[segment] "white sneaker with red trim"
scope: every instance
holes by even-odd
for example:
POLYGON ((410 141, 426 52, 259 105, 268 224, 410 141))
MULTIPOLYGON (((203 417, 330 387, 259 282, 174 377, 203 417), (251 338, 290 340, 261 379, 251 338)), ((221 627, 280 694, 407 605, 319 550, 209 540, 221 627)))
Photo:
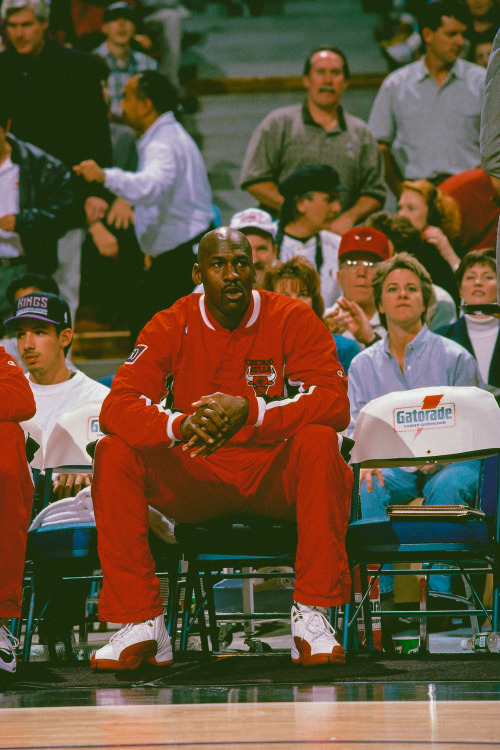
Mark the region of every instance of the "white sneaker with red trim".
POLYGON ((166 630, 163 613, 154 618, 138 623, 129 623, 111 636, 109 643, 95 652, 91 658, 91 668, 99 670, 137 670, 143 661, 159 666, 166 666, 173 663, 173 654, 169 636, 166 630))
POLYGON ((304 666, 313 666, 323 664, 345 664, 345 651, 335 637, 335 632, 325 616, 319 608, 311 607, 294 602, 291 612, 291 621, 292 637, 291 654, 293 663, 300 663, 304 666))
POLYGON ((19 645, 19 640, 13 636, 5 625, 0 624, 0 670, 12 673, 16 672, 17 660, 17 648, 19 645))

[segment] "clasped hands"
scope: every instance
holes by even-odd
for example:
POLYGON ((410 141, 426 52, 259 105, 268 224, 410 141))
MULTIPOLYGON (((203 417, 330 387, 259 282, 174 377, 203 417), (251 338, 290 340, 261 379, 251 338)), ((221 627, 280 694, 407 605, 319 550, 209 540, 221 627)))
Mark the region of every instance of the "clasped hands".
POLYGON ((183 420, 180 429, 184 443, 182 451, 190 451, 191 458, 210 455, 220 448, 246 424, 249 408, 248 398, 232 396, 218 392, 203 397, 191 405, 197 410, 183 420))

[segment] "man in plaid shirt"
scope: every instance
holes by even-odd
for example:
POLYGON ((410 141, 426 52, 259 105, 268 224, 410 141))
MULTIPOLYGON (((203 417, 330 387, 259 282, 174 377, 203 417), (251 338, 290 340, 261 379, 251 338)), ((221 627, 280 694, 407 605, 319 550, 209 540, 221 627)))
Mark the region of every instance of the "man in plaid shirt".
POLYGON ((121 121, 123 118, 120 103, 126 81, 134 74, 148 70, 156 70, 158 66, 156 61, 147 55, 134 49, 131 44, 136 32, 136 24, 135 13, 132 7, 123 1, 110 4, 103 15, 103 31, 106 36, 105 41, 93 51, 105 60, 110 70, 107 85, 112 115, 121 121))

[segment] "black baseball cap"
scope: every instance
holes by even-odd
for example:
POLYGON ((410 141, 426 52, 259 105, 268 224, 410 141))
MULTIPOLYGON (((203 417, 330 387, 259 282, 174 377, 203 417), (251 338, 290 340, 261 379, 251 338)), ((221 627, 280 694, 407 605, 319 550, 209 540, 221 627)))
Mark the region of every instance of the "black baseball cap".
POLYGON ((135 12, 131 5, 125 2, 114 2, 105 9, 103 17, 103 24, 120 18, 124 18, 130 20, 134 23, 136 23, 135 12))
POLYGON ((320 164, 314 164, 301 167, 297 169, 285 178, 279 185, 279 190, 286 200, 292 199, 312 191, 324 192, 329 194, 338 192, 344 189, 337 170, 328 165, 320 164))
POLYGON ((71 315, 68 303, 62 298, 54 294, 42 292, 34 292, 20 297, 15 301, 14 308, 14 315, 4 320, 4 325, 13 328, 17 322, 30 319, 39 320, 57 325, 61 325, 67 328, 72 328, 71 315))

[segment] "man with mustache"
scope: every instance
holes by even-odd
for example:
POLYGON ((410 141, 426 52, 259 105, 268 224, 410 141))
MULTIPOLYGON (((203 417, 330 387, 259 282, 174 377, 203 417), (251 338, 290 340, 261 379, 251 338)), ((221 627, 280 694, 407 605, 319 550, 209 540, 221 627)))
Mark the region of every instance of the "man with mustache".
POLYGON ((172 663, 172 648, 165 628, 159 585, 147 540, 148 504, 158 507, 167 516, 181 522, 194 522, 236 513, 297 520, 298 541, 292 627, 292 661, 305 665, 345 663, 345 654, 325 616, 328 608, 349 601, 350 581, 344 544, 353 474, 339 453, 337 432, 345 428, 349 420, 346 377, 337 359, 333 337, 307 304, 272 292, 252 290, 255 275, 250 242, 234 228, 222 227, 207 233, 200 242, 192 280, 204 286, 204 294, 190 294, 156 315, 141 332, 130 358, 119 369, 101 411, 101 428, 107 434, 96 447, 93 495, 103 579, 98 616, 105 621, 127 623, 91 659, 91 666, 99 670, 137 669, 144 660, 161 667, 172 663), (166 408, 156 406, 168 394, 166 408))
POLYGON ((306 165, 323 163, 333 167, 338 171, 344 190, 340 198, 341 212, 331 223, 330 230, 341 235, 384 204, 386 194, 382 162, 375 140, 364 122, 344 111, 341 105, 341 98, 348 85, 350 76, 348 62, 344 53, 338 48, 321 46, 313 50, 305 63, 303 80, 306 96, 304 103, 273 110, 258 126, 249 143, 240 176, 240 186, 258 200, 263 208, 277 215, 284 202, 277 185, 298 168, 306 165))

